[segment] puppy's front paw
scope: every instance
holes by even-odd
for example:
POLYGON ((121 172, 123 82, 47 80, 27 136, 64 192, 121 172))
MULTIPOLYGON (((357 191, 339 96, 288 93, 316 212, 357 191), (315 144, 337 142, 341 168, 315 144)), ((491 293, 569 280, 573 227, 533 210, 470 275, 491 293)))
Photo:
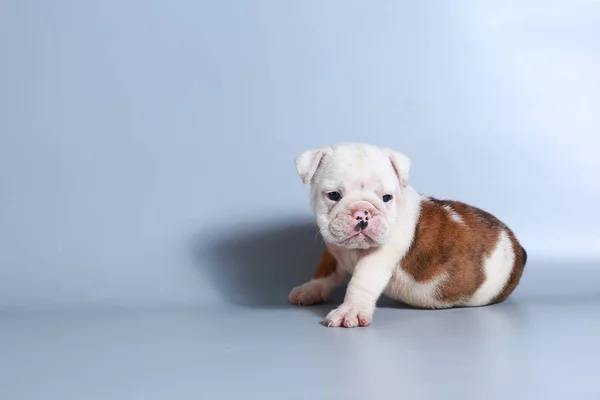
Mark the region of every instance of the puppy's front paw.
POLYGON ((309 305, 321 303, 325 302, 326 296, 323 286, 312 280, 302 285, 295 288, 291 291, 288 297, 288 302, 299 305, 309 305))
POLYGON ((373 310, 363 307, 345 303, 333 310, 325 317, 324 324, 329 327, 343 327, 352 328, 358 326, 366 327, 371 324, 372 320, 373 310))

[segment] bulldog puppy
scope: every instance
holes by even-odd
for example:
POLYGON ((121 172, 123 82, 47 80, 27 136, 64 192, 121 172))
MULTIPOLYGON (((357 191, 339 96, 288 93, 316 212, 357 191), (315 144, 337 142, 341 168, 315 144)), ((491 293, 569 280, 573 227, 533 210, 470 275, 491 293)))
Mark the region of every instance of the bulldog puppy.
POLYGON ((377 300, 382 294, 419 308, 434 309, 483 306, 505 301, 519 283, 528 256, 510 229, 495 217, 485 211, 456 201, 440 200, 418 194, 408 183, 411 162, 406 156, 396 151, 367 144, 349 143, 304 152, 296 160, 296 168, 303 182, 310 185, 310 199, 318 227, 327 247, 312 279, 291 291, 288 301, 301 305, 309 305, 325 301, 330 293, 351 275, 343 303, 327 315, 323 323, 330 327, 346 327, 367 326, 371 323, 377 300))

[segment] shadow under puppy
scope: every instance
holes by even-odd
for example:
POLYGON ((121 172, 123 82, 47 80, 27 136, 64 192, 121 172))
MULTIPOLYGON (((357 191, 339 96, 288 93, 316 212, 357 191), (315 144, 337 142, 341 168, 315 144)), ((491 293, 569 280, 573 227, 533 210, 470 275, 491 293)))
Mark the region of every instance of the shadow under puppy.
POLYGON ((431 309, 484 306, 504 301, 514 290, 520 281, 528 255, 511 230, 494 216, 478 208, 456 201, 440 200, 420 195, 408 183, 410 160, 403 154, 389 149, 361 143, 343 143, 335 146, 306 151, 296 159, 296 168, 303 182, 311 185, 310 202, 326 247, 312 280, 291 290, 288 300, 292 303, 306 305, 322 302, 342 283, 347 275, 351 275, 343 303, 325 317, 324 323, 331 327, 346 327, 367 326, 371 323, 377 300, 383 294, 415 307, 431 309))

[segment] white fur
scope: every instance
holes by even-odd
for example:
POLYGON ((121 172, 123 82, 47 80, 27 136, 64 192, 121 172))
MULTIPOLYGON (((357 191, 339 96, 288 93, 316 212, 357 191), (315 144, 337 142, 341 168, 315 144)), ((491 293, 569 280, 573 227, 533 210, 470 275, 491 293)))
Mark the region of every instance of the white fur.
POLYGON ((321 278, 312 279, 304 284, 293 289, 288 296, 288 301, 294 304, 303 305, 309 305, 324 302, 335 288, 339 286, 343 281, 345 277, 344 271, 337 270, 334 274, 321 278))
MULTIPOLYGON (((402 192, 402 199, 398 207, 398 223, 393 226, 390 240, 384 245, 365 255, 361 255, 360 251, 337 248, 332 248, 332 254, 340 261, 339 265, 347 272, 353 274, 347 289, 345 298, 342 305, 327 315, 324 322, 329 326, 340 326, 343 322, 346 327, 356 326, 358 317, 362 317, 367 323, 371 322, 377 300, 385 289, 392 297, 399 298, 397 288, 401 293, 406 290, 411 292, 415 286, 406 286, 400 287, 396 284, 406 275, 402 270, 399 262, 410 248, 414 235, 414 231, 418 220, 421 198, 412 187, 408 186, 402 192)), ((432 288, 428 295, 433 297, 437 293, 437 288, 432 288)))
POLYGON ((311 182, 316 171, 322 159, 325 155, 330 153, 330 149, 326 148, 327 149, 321 149, 305 151, 299 156, 295 159, 296 168, 303 182, 303 183, 307 184, 311 182))
POLYGON ((510 277, 515 261, 515 253, 513 249, 512 243, 506 231, 502 230, 500 233, 499 238, 494 250, 486 260, 484 264, 485 280, 484 282, 464 305, 469 306, 480 306, 489 304, 505 287, 510 277))
POLYGON ((446 274, 441 274, 429 281, 423 283, 414 281, 414 278, 405 272, 399 267, 390 282, 384 293, 389 297, 394 298, 412 306, 426 308, 436 308, 438 309, 451 307, 451 305, 438 300, 440 288, 447 278, 446 274))
POLYGON ((410 160, 403 154, 387 149, 365 144, 350 143, 303 152, 296 160, 296 168, 303 181, 311 183, 311 205, 315 214, 317 224, 326 243, 359 249, 365 249, 383 244, 388 241, 392 226, 396 219, 397 208, 401 193, 408 180, 410 168, 410 160), (348 218, 349 211, 358 204, 367 205, 374 215, 363 235, 357 241, 353 229, 352 220, 348 218), (329 199, 326 193, 335 191, 342 195, 341 200, 336 202, 329 199), (384 203, 382 197, 387 194, 394 196, 391 201, 384 203))
POLYGON ((462 224, 464 224, 464 221, 461 215, 456 212, 450 205, 444 205, 443 208, 448 212, 451 219, 456 222, 462 224))

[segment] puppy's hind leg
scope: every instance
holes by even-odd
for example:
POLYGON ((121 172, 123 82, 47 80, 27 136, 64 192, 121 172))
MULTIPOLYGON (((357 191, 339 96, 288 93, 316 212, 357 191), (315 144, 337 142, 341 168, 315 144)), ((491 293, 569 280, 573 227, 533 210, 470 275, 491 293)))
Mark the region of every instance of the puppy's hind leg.
POLYGON ((300 305, 311 305, 325 302, 327 298, 335 288, 337 288, 344 281, 345 273, 337 268, 337 262, 331 253, 325 249, 312 279, 304 284, 293 289, 288 296, 288 302, 300 305))

